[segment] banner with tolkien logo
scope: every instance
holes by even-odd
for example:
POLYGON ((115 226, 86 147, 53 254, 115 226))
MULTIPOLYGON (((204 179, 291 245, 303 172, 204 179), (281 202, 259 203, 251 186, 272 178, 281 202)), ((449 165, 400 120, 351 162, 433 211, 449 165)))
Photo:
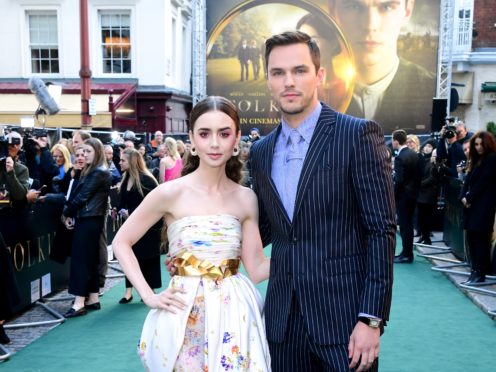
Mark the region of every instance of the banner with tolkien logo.
POLYGON ((440 0, 405 0, 381 2, 370 2, 362 0, 288 0, 284 1, 256 0, 229 0, 223 1, 207 0, 207 94, 224 96, 234 102, 240 113, 243 134, 247 134, 253 126, 259 128, 264 135, 270 132, 279 122, 280 113, 273 101, 266 80, 264 42, 271 35, 289 30, 299 30, 308 34, 317 41, 321 50, 321 66, 325 71, 324 79, 318 90, 319 99, 338 111, 380 122, 386 135, 399 128, 407 129, 408 133, 430 133, 430 116, 432 109, 432 98, 435 97, 440 0))
MULTIPOLYGON (((9 221, 19 228, 16 234, 3 233, 20 293, 21 301, 13 312, 21 311, 37 300, 51 293, 67 288, 69 282, 70 266, 70 253, 72 245, 72 235, 65 228, 61 227, 60 218, 63 206, 49 203, 38 203, 29 206, 25 212, 18 216, 12 216, 16 221, 9 221)), ((123 221, 117 216, 111 215, 107 219, 107 243, 111 242, 123 221)), ((118 197, 117 189, 111 189, 111 205, 118 205, 118 197)))

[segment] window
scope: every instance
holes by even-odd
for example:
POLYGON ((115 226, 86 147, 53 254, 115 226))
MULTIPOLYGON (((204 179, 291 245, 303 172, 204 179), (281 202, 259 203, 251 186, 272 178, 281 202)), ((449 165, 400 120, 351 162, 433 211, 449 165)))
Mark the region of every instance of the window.
POLYGON ((131 73, 131 49, 130 26, 130 13, 102 12, 100 15, 102 51, 103 73, 120 74, 131 73))
POLYGON ((44 13, 28 13, 29 37, 29 42, 31 65, 32 73, 46 73, 48 74, 59 73, 59 56, 58 41, 57 18, 56 14, 44 13))
POLYGON ((454 52, 461 52, 470 51, 472 42, 472 26, 473 18, 472 14, 473 6, 473 0, 462 0, 457 3, 457 12, 455 12, 454 43, 454 52))

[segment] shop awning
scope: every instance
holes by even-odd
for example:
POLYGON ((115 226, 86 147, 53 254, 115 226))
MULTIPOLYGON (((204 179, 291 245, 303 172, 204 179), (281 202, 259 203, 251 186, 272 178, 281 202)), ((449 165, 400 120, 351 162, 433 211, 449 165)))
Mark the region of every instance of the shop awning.
MULTIPOLYGON (((0 82, 0 124, 20 125, 21 118, 32 116, 38 107, 38 103, 34 95, 28 90, 27 82, 0 82)), ((91 98, 95 100, 97 115, 92 116, 92 128, 112 128, 112 117, 119 108, 120 97, 129 95, 130 92, 136 89, 135 83, 97 83, 92 85, 92 93, 91 98), (115 105, 109 105, 110 96, 115 105), (108 106, 112 106, 113 113, 108 106)), ((80 87, 79 83, 72 82, 68 83, 62 82, 53 82, 62 85, 62 95, 59 105, 61 110, 58 114, 51 116, 46 116, 46 127, 56 127, 77 128, 81 128, 81 102, 80 87)))

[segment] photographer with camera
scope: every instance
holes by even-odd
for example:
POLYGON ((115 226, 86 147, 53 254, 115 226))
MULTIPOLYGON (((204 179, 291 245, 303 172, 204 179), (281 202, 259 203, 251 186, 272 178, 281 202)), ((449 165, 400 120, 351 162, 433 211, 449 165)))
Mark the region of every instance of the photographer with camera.
POLYGON ((22 224, 19 223, 26 204, 26 196, 28 192, 29 182, 29 172, 27 167, 21 164, 18 160, 18 156, 22 143, 22 139, 19 133, 12 132, 4 136, 0 132, 0 231, 7 242, 10 242, 22 233, 22 224))
MULTIPOLYGON (((466 130, 462 131, 460 129, 460 135, 464 137, 459 141, 457 131, 459 130, 457 125, 455 123, 454 118, 446 118, 446 125, 440 130, 440 138, 437 144, 437 163, 442 163, 447 167, 444 171, 448 176, 456 178, 458 176, 457 165, 467 160, 462 147, 463 139, 468 134, 466 130)), ((463 127, 460 123, 459 126, 465 128, 463 123, 463 127)))
POLYGON ((25 163, 29 170, 30 177, 38 182, 34 184, 39 187, 46 185, 46 191, 52 191, 52 179, 59 174, 59 169, 49 149, 48 134, 45 129, 34 129, 36 130, 24 133, 24 145, 25 163))

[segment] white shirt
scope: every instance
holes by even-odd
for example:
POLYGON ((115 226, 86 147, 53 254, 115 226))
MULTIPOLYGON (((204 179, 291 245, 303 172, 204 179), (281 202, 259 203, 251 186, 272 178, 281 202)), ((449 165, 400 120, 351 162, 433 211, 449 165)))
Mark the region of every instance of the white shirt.
POLYGON ((399 58, 396 56, 394 65, 391 71, 382 79, 370 85, 364 85, 356 83, 353 95, 353 98, 363 114, 363 117, 367 119, 374 119, 376 112, 382 101, 385 92, 396 75, 399 65, 399 58))

